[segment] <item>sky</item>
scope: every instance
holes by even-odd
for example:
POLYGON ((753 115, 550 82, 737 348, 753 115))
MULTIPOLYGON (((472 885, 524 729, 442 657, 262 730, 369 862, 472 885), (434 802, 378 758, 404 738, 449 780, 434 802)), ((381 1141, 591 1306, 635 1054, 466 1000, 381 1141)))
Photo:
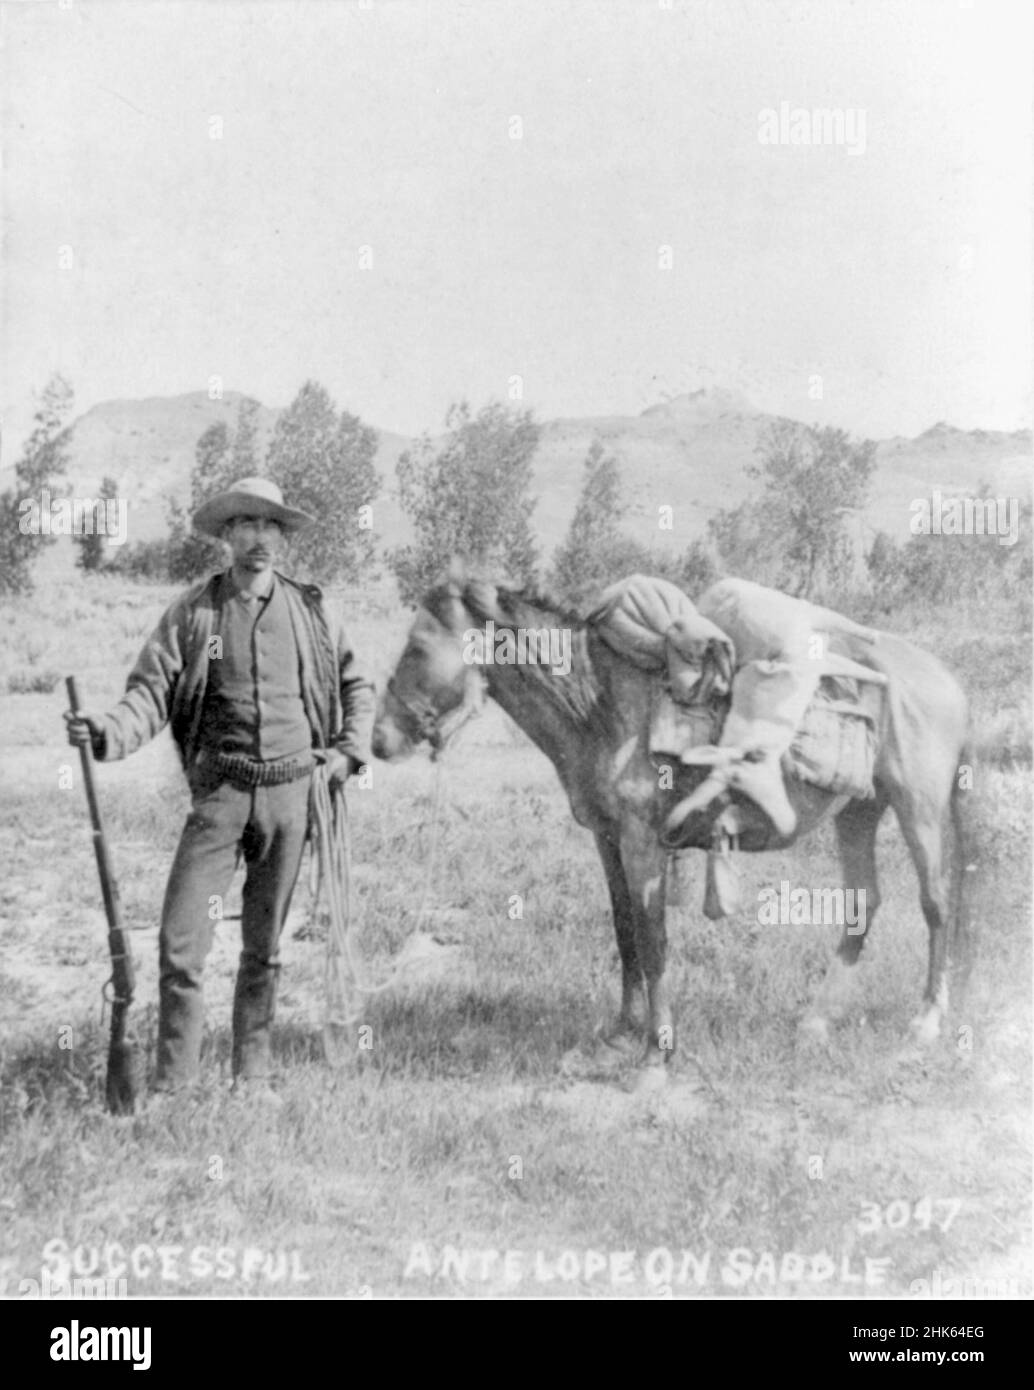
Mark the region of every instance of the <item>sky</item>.
POLYGON ((917 434, 940 419, 962 428, 1016 429, 1031 424, 1030 178, 1032 6, 983 0, 819 0, 521 0, 203 0, 58 0, 2 4, 3 247, 0 358, 5 463, 32 413, 33 393, 58 369, 72 382, 79 411, 103 400, 207 390, 212 378, 278 407, 312 376, 344 407, 381 428, 408 434, 440 429, 451 401, 520 400, 542 417, 630 414, 702 384, 743 391, 758 407, 879 437, 917 434), (855 139, 812 144, 763 141, 764 115, 835 108, 855 139))

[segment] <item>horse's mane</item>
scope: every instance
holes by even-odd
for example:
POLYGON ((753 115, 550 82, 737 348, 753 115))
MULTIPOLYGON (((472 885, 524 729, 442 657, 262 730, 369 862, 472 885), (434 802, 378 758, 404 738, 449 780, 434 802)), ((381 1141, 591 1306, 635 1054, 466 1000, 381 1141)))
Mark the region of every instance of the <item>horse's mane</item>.
POLYGON ((450 606, 457 597, 481 622, 491 618, 498 620, 503 615, 508 620, 526 617, 530 620, 544 614, 555 624, 580 630, 587 624, 585 618, 571 607, 560 604, 553 597, 530 588, 520 590, 495 585, 488 581, 472 578, 467 580, 462 590, 454 584, 442 583, 431 590, 422 601, 422 606, 439 621, 447 626, 450 606), (494 594, 495 604, 488 602, 489 593, 494 594), (529 609, 536 612, 524 614, 529 609))
POLYGON ((553 619, 554 623, 578 631, 586 627, 585 618, 574 609, 560 604, 550 596, 530 589, 518 590, 499 588, 497 594, 501 605, 505 605, 516 617, 523 610, 531 609, 539 613, 546 613, 553 619))
POLYGON ((602 691, 588 651, 585 618, 570 607, 558 603, 551 597, 530 589, 520 590, 497 586, 472 577, 461 587, 447 583, 436 587, 425 599, 423 605, 442 625, 449 626, 457 599, 479 624, 492 620, 500 627, 519 628, 565 628, 571 630, 571 671, 566 677, 556 677, 548 667, 530 664, 517 668, 526 679, 536 682, 567 714, 582 725, 596 717, 601 701, 602 691))

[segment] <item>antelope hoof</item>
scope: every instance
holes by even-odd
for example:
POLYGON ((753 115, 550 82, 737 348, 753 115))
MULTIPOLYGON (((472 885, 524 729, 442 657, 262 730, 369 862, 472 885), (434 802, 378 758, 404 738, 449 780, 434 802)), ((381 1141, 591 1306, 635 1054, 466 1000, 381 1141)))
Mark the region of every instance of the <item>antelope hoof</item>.
POLYGON ((712 772, 694 791, 680 800, 666 818, 664 828, 666 835, 672 839, 676 836, 689 816, 696 811, 705 809, 728 788, 728 776, 723 772, 712 772))

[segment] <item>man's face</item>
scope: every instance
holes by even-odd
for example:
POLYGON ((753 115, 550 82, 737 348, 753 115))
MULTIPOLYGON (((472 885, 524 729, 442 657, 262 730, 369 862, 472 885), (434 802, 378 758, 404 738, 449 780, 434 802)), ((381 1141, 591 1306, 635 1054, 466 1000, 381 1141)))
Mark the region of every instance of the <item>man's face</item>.
POLYGON ((240 516, 228 523, 223 537, 231 547, 233 564, 237 568, 256 573, 272 568, 286 550, 286 543, 281 524, 269 518, 250 516, 240 516))

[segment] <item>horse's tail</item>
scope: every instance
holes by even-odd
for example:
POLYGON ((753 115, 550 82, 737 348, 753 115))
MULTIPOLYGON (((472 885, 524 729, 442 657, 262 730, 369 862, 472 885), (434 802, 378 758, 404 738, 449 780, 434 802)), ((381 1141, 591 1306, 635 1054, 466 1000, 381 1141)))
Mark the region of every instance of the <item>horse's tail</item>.
POLYGON ((966 742, 961 749, 950 798, 950 810, 954 842, 953 846, 952 921, 950 940, 950 953, 957 972, 957 984, 959 999, 964 995, 973 961, 973 908, 979 847, 973 828, 969 799, 972 794, 974 767, 972 747, 966 742))

